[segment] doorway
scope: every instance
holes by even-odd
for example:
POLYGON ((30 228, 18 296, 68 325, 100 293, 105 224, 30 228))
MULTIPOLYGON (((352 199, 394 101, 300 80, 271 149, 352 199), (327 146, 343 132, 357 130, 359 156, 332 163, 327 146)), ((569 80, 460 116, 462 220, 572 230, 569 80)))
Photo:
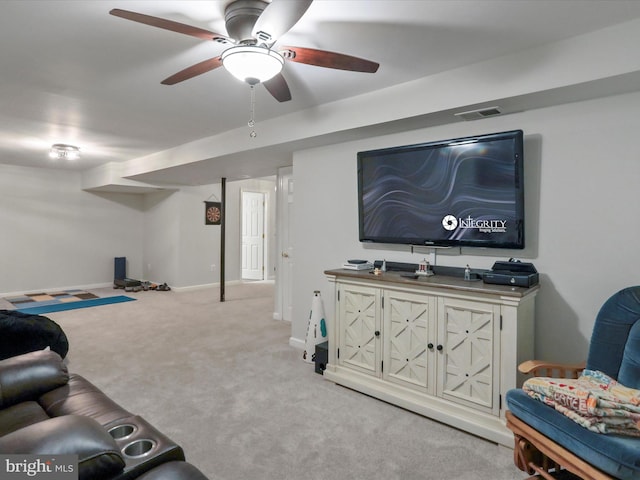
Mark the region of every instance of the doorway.
POLYGON ((276 310, 273 315, 275 319, 291 321, 293 308, 293 282, 294 252, 291 231, 291 226, 293 222, 293 196, 294 192, 292 167, 282 167, 278 173, 278 192, 277 196, 278 220, 278 243, 277 250, 279 254, 277 259, 278 269, 278 274, 276 278, 276 310))
POLYGON ((263 280, 265 277, 265 260, 264 256, 265 248, 265 194, 260 192, 242 191, 242 237, 241 248, 242 252, 241 267, 241 275, 243 280, 263 280))

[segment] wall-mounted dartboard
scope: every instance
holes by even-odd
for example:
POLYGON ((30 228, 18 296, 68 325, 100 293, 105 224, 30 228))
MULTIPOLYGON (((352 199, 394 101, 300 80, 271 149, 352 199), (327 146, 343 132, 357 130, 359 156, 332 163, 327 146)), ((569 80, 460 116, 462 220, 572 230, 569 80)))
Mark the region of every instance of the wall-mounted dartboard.
POLYGON ((221 220, 222 216, 221 207, 221 202, 205 202, 205 225, 220 225, 221 220))

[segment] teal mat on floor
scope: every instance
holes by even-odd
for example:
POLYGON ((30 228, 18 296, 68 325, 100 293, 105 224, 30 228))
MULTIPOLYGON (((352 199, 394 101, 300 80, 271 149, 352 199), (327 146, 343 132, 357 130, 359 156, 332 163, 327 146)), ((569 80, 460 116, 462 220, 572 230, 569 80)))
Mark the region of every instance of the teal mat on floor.
POLYGON ((103 305, 133 301, 137 299, 121 295, 119 296, 113 296, 72 302, 47 305, 17 309, 17 311, 29 314, 37 315, 49 313, 84 308, 103 305))

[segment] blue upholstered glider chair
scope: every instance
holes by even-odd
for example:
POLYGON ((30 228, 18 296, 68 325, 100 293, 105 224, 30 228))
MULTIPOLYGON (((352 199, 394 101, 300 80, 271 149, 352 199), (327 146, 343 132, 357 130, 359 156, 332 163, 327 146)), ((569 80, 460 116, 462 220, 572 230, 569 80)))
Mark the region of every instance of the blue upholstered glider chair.
MULTIPOLYGON (((530 397, 522 389, 513 389, 507 393, 507 425, 515 434, 514 462, 522 471, 547 479, 564 478, 591 480, 608 479, 640 480, 640 437, 596 433, 586 429, 545 404, 530 397)), ((528 361, 519 366, 520 371, 538 376, 577 378, 582 369, 599 370, 616 379, 621 384, 634 389, 640 389, 640 285, 621 290, 606 301, 598 313, 592 335, 586 364, 571 366, 548 364, 536 361, 528 361)))

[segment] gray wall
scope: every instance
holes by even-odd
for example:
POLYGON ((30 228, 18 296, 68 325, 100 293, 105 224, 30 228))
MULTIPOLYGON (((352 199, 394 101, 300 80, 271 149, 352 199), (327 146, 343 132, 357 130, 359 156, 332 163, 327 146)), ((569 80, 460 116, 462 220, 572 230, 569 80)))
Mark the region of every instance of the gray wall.
POLYGON ((64 171, 0 165, 0 292, 10 293, 102 284, 113 281, 114 257, 125 256, 129 260, 128 273, 132 276, 142 275, 143 228, 144 208, 142 196, 126 194, 95 194, 82 191, 80 174, 64 171))
POLYGON ((475 121, 452 124, 297 152, 294 156, 295 195, 294 208, 296 221, 293 234, 295 249, 293 343, 304 341, 313 290, 321 289, 327 316, 333 316, 333 294, 323 273, 325 269, 338 268, 347 258, 382 259, 417 263, 426 254, 409 252, 408 248, 367 247, 358 242, 356 151, 522 128, 525 133, 526 249, 521 251, 464 250, 437 254, 437 264, 490 268, 495 260, 505 260, 512 256, 533 262, 541 274, 541 287, 537 300, 536 323, 536 352, 539 357, 561 361, 579 361, 585 357, 594 318, 601 304, 618 289, 640 283, 638 241, 640 226, 638 219, 638 201, 640 189, 640 158, 635 143, 640 127, 637 107, 640 103, 640 93, 634 93, 575 103, 475 121))
MULTIPOLYGON (((217 284, 220 278, 220 227, 204 225, 204 200, 220 201, 220 184, 143 194, 91 193, 81 190, 81 174, 65 171, 0 165, 0 295, 76 287, 85 288, 111 285, 114 272, 113 257, 127 257, 127 273, 128 277, 167 283, 177 289, 217 284)), ((227 183, 226 266, 226 282, 238 281, 241 277, 241 253, 240 199, 242 190, 259 191, 266 193, 270 240, 266 254, 269 277, 273 279, 275 219, 275 179, 254 179, 227 183)))
MULTIPOLYGON (((182 187, 177 191, 145 194, 143 266, 143 277, 155 282, 165 282, 177 288, 186 288, 217 284, 220 280, 220 251, 221 227, 204 225, 204 201, 221 201, 221 183, 211 185, 192 187, 182 187)), ((275 179, 252 179, 226 182, 226 203, 225 282, 232 282, 241 280, 241 191, 262 192, 266 194, 268 231, 272 235, 275 231, 275 179)), ((266 266, 269 271, 269 278, 273 278, 273 260, 275 243, 268 238, 265 253, 266 266)))

